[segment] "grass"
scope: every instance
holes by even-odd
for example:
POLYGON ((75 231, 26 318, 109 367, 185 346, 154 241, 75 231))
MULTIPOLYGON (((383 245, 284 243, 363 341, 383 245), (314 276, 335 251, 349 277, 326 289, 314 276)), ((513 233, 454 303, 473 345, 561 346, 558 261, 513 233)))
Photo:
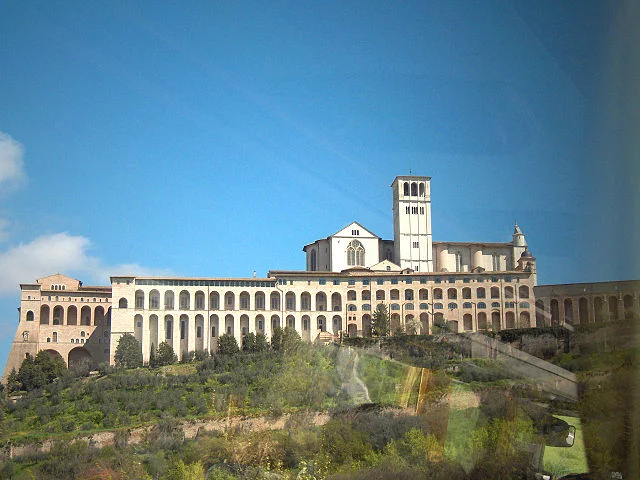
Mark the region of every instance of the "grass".
POLYGON ((576 428, 576 435, 573 447, 545 447, 544 460, 544 468, 555 476, 565 475, 571 473, 585 473, 589 471, 584 444, 583 430, 580 419, 575 417, 561 416, 557 415, 556 417, 564 420, 576 428))

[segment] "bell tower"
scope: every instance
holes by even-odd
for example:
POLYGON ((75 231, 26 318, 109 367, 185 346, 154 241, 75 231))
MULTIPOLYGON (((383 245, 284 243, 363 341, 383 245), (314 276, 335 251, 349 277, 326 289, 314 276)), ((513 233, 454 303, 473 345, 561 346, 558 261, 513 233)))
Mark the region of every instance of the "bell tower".
POLYGON ((433 255, 431 223, 430 183, 431 177, 409 175, 396 177, 391 185, 393 192, 394 238, 394 259, 401 268, 410 268, 416 271, 427 272, 433 272, 433 255))

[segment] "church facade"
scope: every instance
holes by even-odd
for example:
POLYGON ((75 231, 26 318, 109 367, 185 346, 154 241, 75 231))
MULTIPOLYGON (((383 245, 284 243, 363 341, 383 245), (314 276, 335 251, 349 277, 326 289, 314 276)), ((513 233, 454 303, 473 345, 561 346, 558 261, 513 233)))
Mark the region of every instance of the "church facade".
MULTIPOLYGON (((118 339, 125 333, 132 333, 141 344, 144 360, 148 360, 151 349, 163 342, 169 343, 180 357, 197 350, 216 351, 219 336, 226 333, 235 336, 239 344, 246 333, 263 333, 269 338, 276 327, 292 326, 307 341, 340 335, 370 335, 373 312, 380 302, 388 306, 392 332, 432 333, 435 326, 447 326, 454 332, 524 328, 561 323, 567 319, 551 311, 553 303, 537 297, 536 262, 528 248, 525 236, 517 225, 509 243, 432 241, 430 194, 430 178, 421 176, 398 176, 393 183, 394 240, 383 240, 356 221, 331 235, 304 246, 306 269, 298 271, 271 270, 265 278, 190 278, 113 276, 109 287, 84 287, 80 281, 57 274, 22 285, 18 327, 5 370, 5 379, 12 368, 18 368, 27 354, 34 355, 41 349, 60 356, 70 365, 85 358, 94 363, 113 362, 118 339)), ((630 299, 620 294, 622 309, 638 307, 637 283, 630 299)), ((584 318, 577 310, 571 319, 584 318)))

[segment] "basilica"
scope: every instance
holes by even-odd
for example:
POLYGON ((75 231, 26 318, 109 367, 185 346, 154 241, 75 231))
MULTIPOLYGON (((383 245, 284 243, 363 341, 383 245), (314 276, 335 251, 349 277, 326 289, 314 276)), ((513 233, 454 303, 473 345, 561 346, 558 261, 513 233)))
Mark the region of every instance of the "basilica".
POLYGON ((306 342, 343 336, 371 335, 372 313, 381 302, 388 307, 392 332, 432 334, 434 326, 448 326, 451 332, 469 332, 615 320, 634 317, 639 310, 639 282, 610 282, 577 286, 537 286, 536 261, 519 226, 515 224, 512 238, 506 242, 449 242, 432 240, 430 176, 397 176, 391 185, 393 207, 394 239, 383 239, 355 221, 327 237, 305 244, 306 269, 297 271, 270 270, 265 278, 195 278, 111 276, 111 286, 84 286, 81 281, 57 273, 28 284, 22 284, 18 326, 4 373, 5 378, 13 367, 18 368, 26 355, 34 355, 41 349, 62 357, 69 365, 84 360, 113 363, 119 337, 129 332, 139 340, 145 362, 152 348, 167 341, 180 357, 197 350, 215 352, 219 335, 230 334, 241 344, 244 335, 253 331, 270 337, 275 327, 294 327, 306 342))

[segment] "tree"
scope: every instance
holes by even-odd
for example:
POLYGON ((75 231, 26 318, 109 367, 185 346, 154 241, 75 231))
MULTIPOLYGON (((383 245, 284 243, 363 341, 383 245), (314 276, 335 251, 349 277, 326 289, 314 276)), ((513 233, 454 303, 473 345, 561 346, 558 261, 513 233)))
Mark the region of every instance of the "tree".
POLYGON ((56 378, 61 378, 67 370, 66 362, 57 354, 52 355, 44 350, 40 350, 35 357, 35 364, 39 366, 47 378, 47 382, 50 383, 56 378))
POLYGON ((159 366, 169 365, 174 363, 177 361, 177 357, 172 347, 166 342, 161 342, 157 350, 156 365, 159 366))
POLYGON ((383 337, 389 335, 390 322, 389 313, 387 307, 384 303, 379 303, 376 307, 375 311, 374 311, 371 323, 373 335, 383 337))
POLYGON ((252 332, 250 332, 243 337, 242 342, 242 350, 246 352, 255 352, 256 344, 256 335, 252 332))
POLYGON ((289 353, 293 352, 298 349, 301 343, 301 338, 299 334, 293 327, 288 326, 283 330, 282 347, 282 351, 285 353, 289 353))
POLYGON ((259 333, 256 335, 255 344, 255 352, 262 352, 268 350, 269 347, 268 342, 266 337, 263 333, 259 333))
POLYGON ((21 388, 20 380, 14 366, 11 371, 7 379, 7 393, 18 392, 21 388))
POLYGON ((411 317, 410 319, 406 321, 406 327, 407 333, 413 335, 417 334, 420 330, 421 325, 419 320, 415 317, 411 317))
POLYGON ((29 355, 23 361, 18 372, 18 379, 23 390, 30 391, 48 384, 47 377, 40 367, 40 366, 36 364, 33 358, 29 355))
POLYGON ((229 334, 224 334, 218 338, 218 353, 225 355, 231 355, 235 354, 239 352, 239 348, 236 340, 234 336, 229 334))
POLYGON ((142 363, 143 358, 140 344, 136 338, 129 333, 126 333, 120 337, 115 353, 115 361, 116 367, 127 368, 134 368, 139 367, 142 363))
POLYGON ((280 327, 275 327, 272 332, 271 339, 271 348, 275 351, 281 351, 282 349, 283 337, 283 329, 280 327))

